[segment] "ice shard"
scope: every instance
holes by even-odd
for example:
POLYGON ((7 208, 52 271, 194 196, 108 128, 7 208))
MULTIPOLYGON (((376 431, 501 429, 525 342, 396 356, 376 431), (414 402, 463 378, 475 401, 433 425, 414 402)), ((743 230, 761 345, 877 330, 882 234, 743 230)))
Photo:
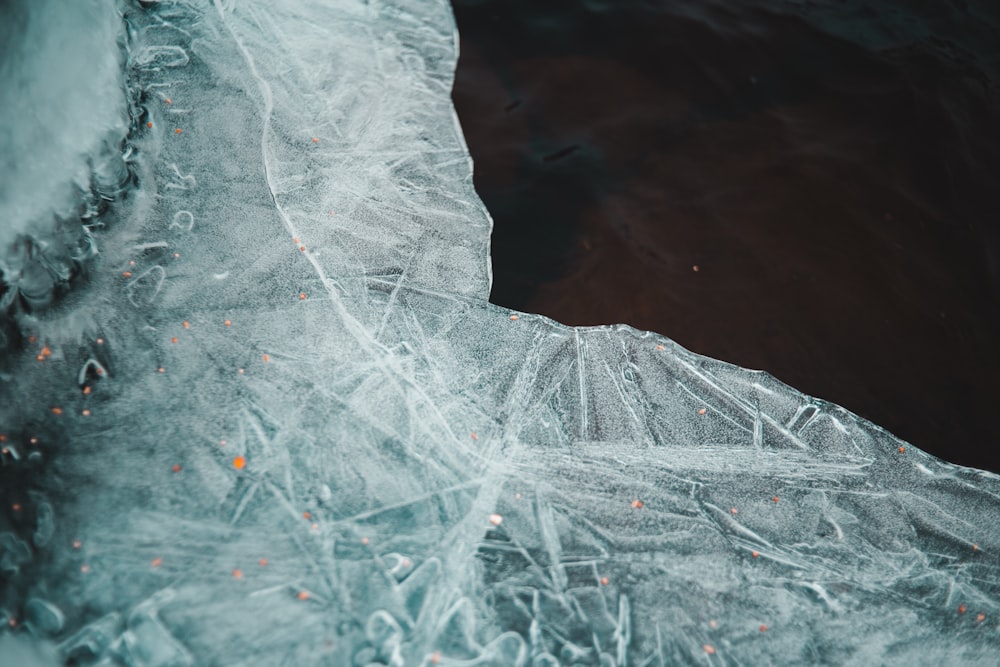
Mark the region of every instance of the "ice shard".
MULTIPOLYGON (((44 83, 100 91, 103 107, 68 107, 65 127, 31 111, 53 93, 22 89, 40 99, 7 126, 3 199, 5 344, 0 391, 0 568, 3 659, 82 665, 501 665, 836 664, 991 663, 1000 647, 1000 478, 942 462, 832 404, 807 397, 769 376, 689 353, 663 336, 622 326, 575 328, 490 305, 489 215, 473 191, 471 162, 449 98, 458 38, 445 0, 95 2, 79 4, 88 19, 118 9, 103 59, 119 66, 77 73, 42 63, 44 83), (17 142, 45 128, 66 147, 65 174, 31 175, 41 158, 17 142), (75 184, 78 200, 57 210, 46 207, 75 184), (72 255, 84 236, 95 251, 72 255)), ((68 11, 51 1, 25 10, 29 26, 68 11)), ((48 27, 55 42, 77 31, 69 20, 48 27)), ((33 58, 44 57, 27 42, 9 47, 33 58)))

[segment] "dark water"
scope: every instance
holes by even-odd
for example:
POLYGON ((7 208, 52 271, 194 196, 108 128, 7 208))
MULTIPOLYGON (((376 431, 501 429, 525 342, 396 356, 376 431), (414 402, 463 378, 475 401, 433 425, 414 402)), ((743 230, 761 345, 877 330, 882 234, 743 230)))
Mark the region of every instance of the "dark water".
POLYGON ((800 390, 845 406, 926 450, 953 462, 1000 471, 1000 203, 1000 30, 1000 6, 972 1, 909 2, 907 11, 872 2, 602 2, 578 0, 455 0, 462 51, 453 96, 475 164, 475 186, 495 219, 493 302, 577 325, 623 322, 665 334, 696 352, 768 372, 800 390))

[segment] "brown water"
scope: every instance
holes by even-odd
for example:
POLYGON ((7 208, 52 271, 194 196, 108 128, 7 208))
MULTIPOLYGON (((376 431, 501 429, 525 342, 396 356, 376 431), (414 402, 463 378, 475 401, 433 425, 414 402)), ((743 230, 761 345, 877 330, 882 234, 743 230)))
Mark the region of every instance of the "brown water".
POLYGON ((909 13, 864 2, 769 3, 767 12, 750 0, 719 2, 604 2, 578 0, 455 0, 462 49, 453 96, 475 164, 475 186, 495 219, 493 302, 577 325, 624 323, 665 334, 693 351, 770 373, 806 393, 840 404, 928 451, 954 462, 1000 471, 1000 439, 996 427, 1000 389, 1000 111, 1000 21, 991 4, 972 2, 910 3, 909 13))

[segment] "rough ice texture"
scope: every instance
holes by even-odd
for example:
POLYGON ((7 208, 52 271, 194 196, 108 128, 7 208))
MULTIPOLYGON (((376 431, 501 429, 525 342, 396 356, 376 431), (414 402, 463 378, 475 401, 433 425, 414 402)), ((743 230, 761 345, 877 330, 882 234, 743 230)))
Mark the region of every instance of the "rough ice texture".
POLYGON ((90 162, 100 155, 105 141, 119 142, 124 132, 125 101, 121 88, 122 69, 116 42, 122 27, 113 2, 105 0, 77 0, 69 4, 50 0, 11 2, 0 23, 0 81, 0 106, 6 119, 0 133, 0 214, 4 222, 0 227, 0 245, 8 245, 17 235, 48 226, 52 217, 76 214, 79 203, 79 190, 90 187, 90 162))
POLYGON ((17 344, 8 322, 26 312, 47 308, 80 276, 96 252, 91 229, 108 221, 97 218, 123 190, 130 177, 128 154, 121 151, 129 123, 118 38, 124 39, 120 17, 109 0, 76 0, 68 4, 54 0, 12 0, 0 8, 0 103, 5 119, 0 135, 0 350, 17 344))
MULTIPOLYGON (((408 665, 929 664, 991 664, 1000 646, 1000 477, 939 461, 836 406, 802 395, 769 376, 692 354, 659 335, 618 326, 578 329, 488 304, 490 218, 472 188, 472 167, 449 97, 458 44, 450 9, 444 1, 237 1, 123 4, 129 80, 153 126, 133 133, 140 184, 115 225, 98 233, 97 271, 60 307, 19 319, 24 349, 7 352, 0 402, 3 448, 0 565, 6 632, 44 639, 77 665, 408 665)), ((0 647, 43 661, 47 650, 8 636, 0 647)))

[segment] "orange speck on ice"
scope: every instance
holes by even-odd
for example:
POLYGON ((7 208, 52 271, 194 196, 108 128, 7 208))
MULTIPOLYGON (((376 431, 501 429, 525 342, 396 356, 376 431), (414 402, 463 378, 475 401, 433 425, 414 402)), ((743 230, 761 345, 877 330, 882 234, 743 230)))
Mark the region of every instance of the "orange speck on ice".
POLYGON ((432 664, 436 664, 440 663, 441 655, 440 651, 436 651, 431 655, 430 659, 430 663, 432 664))
POLYGON ((733 507, 729 510, 732 515, 736 515, 738 512, 737 508, 733 507))
POLYGON ((177 473, 181 471, 182 470, 182 466, 178 464, 174 464, 171 469, 172 469, 172 472, 177 473))
POLYGON ((299 238, 297 237, 293 237, 293 243, 298 244, 299 244, 299 238))
POLYGON ((169 105, 170 104, 172 104, 172 102, 171 98, 165 98, 165 103, 169 105))
POLYGON ((40 354, 36 356, 36 360, 40 362, 44 362, 45 360, 45 356, 40 354))
POLYGON ((899 453, 904 453, 905 451, 905 447, 901 446, 897 448, 899 453))
POLYGON ((778 503, 780 500, 780 498, 778 496, 775 496, 771 498, 774 503, 778 503))
POLYGON ((91 415, 91 411, 89 409, 85 409, 81 411, 82 416, 89 416, 91 415))
POLYGON ((519 316, 517 315, 511 315, 510 318, 511 321, 517 321, 519 318, 519 316))
POLYGON ((232 576, 237 579, 241 579, 243 576, 242 570, 238 569, 234 569, 232 572, 232 576))
POLYGON ((262 360, 265 362, 269 362, 270 360, 270 356, 267 354, 263 354, 262 356, 262 360))
POLYGON ((600 584, 604 586, 608 585, 610 580, 606 577, 602 577, 600 580, 600 584))
POLYGON ((152 122, 147 122, 146 126, 148 127, 146 128, 152 128, 153 124, 152 122))
POLYGON ((759 553, 758 551, 754 550, 751 554, 753 558, 758 558, 760 554, 759 553))
POLYGON ((369 543, 369 538, 367 537, 362 537, 361 542, 364 545, 368 545, 369 543))
POLYGON ((979 612, 976 617, 976 623, 980 623, 984 621, 986 617, 985 613, 979 612))
POLYGON ((264 567, 268 566, 268 559, 264 558, 260 558, 258 562, 259 566, 264 567))
POLYGON ((307 591, 300 591, 297 595, 298 599, 303 601, 309 599, 310 595, 307 591))
POLYGON ((474 440, 478 440, 478 436, 477 433, 473 432, 470 433, 470 438, 474 440))
POLYGON ((503 521, 503 517, 499 514, 494 513, 489 516, 489 521, 493 526, 499 526, 503 521))
POLYGON ((712 645, 708 644, 704 644, 703 649, 707 654, 712 655, 716 653, 716 650, 712 645))
POLYGON ((163 367, 159 367, 158 370, 159 373, 165 373, 165 369, 163 367))
POLYGON ((658 351, 662 351, 666 348, 661 344, 657 344, 656 348, 658 351))
POLYGON ((304 293, 300 293, 299 296, 300 300, 302 300, 306 299, 306 293, 302 292, 304 293))
POLYGON ((978 551, 979 549, 978 544, 973 544, 972 546, 972 550, 974 551, 978 551))
POLYGON ((80 549, 82 546, 82 542, 78 539, 77 539, 73 541, 72 545, 74 549, 80 549))
POLYGON ((224 325, 228 327, 231 326, 231 320, 228 319, 224 321, 224 325))
POLYGON ((765 632, 768 630, 768 626, 763 624, 759 626, 759 628, 761 632, 765 632))
POLYGON ((304 511, 302 517, 307 520, 311 518, 311 513, 307 511, 304 511))
POLYGON ((175 134, 181 134, 183 130, 180 128, 176 128, 175 130, 175 134))
POLYGON ((698 409, 697 413, 700 415, 704 415, 707 413, 707 409, 703 407, 703 408, 698 409))
POLYGON ((161 566, 163 561, 162 562, 162 558, 158 557, 154 558, 151 562, 152 567, 156 568, 161 566))
POLYGON ((188 321, 184 321, 182 324, 185 329, 189 329, 190 327, 190 322, 188 321))
POLYGON ((643 501, 636 499, 631 502, 631 507, 636 509, 640 509, 644 507, 644 505, 643 501))
POLYGON ((178 343, 178 338, 176 337, 172 337, 171 339, 171 343, 175 343, 174 344, 178 343))
POLYGON ((244 469, 246 465, 246 458, 243 456, 238 456, 233 459, 233 467, 239 470, 244 469))
POLYGON ((85 386, 82 390, 83 395, 88 395, 92 392, 92 388, 89 386, 85 386))
POLYGON ((967 611, 967 606, 963 603, 959 605, 958 610, 957 608, 958 613, 963 614, 967 611))
POLYGON ((63 411, 62 410, 61 408, 57 407, 53 407, 52 409, 51 407, 51 412, 56 415, 61 415, 63 411))
POLYGON ((312 140, 313 143, 318 143, 319 141, 320 140, 316 137, 313 137, 312 140))
POLYGON ((307 248, 303 245, 299 247, 300 251, 304 252, 306 249, 307 248))
POLYGON ((44 345, 40 351, 40 354, 45 357, 49 357, 52 353, 51 349, 44 345))

